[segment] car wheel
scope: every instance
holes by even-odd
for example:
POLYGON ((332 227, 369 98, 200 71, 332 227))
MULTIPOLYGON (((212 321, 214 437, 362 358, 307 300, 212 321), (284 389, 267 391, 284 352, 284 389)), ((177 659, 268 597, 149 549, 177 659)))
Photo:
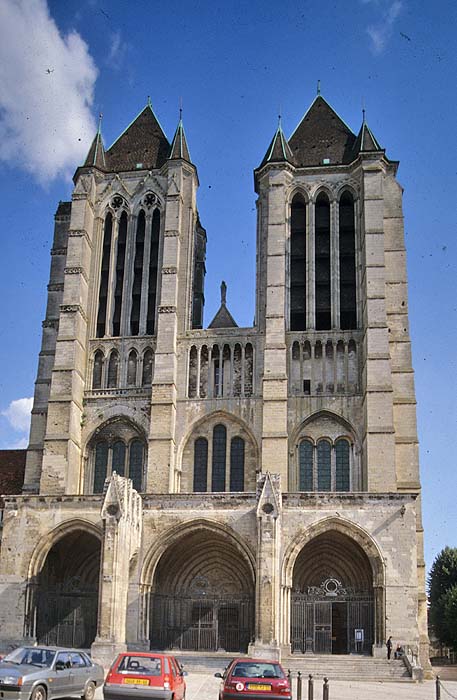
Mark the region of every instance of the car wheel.
POLYGON ((95 688, 95 684, 91 681, 92 682, 88 682, 86 686, 85 691, 82 696, 81 696, 83 700, 94 700, 96 687, 95 688))
POLYGON ((39 685, 34 688, 31 694, 30 699, 31 700, 46 700, 47 696, 46 690, 43 686, 39 685))

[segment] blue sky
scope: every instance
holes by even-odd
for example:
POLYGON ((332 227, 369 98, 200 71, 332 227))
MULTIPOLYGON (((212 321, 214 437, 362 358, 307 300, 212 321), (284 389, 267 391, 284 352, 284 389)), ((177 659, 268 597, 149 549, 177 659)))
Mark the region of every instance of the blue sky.
POLYGON ((404 206, 408 258, 410 318, 417 393, 427 564, 444 545, 457 546, 456 460, 453 448, 457 425, 456 373, 457 317, 457 225, 456 50, 457 2, 442 0, 433 3, 417 0, 328 0, 224 2, 183 0, 173 5, 147 0, 3 0, 0 4, 0 115, 1 255, 0 300, 3 333, 0 354, 0 449, 25 445, 27 441, 28 413, 36 372, 46 300, 54 214, 58 201, 70 198, 72 173, 84 158, 102 111, 104 144, 108 147, 150 99, 169 140, 176 129, 180 100, 190 151, 200 176, 199 211, 208 235, 205 324, 209 322, 218 308, 220 280, 228 282, 228 305, 239 325, 251 325, 254 315, 255 199, 252 171, 261 161, 276 128, 279 111, 285 133, 289 136, 316 95, 317 80, 321 81, 322 94, 356 133, 360 127, 362 105, 366 107, 368 123, 390 158, 401 160, 398 178, 405 189, 404 206))

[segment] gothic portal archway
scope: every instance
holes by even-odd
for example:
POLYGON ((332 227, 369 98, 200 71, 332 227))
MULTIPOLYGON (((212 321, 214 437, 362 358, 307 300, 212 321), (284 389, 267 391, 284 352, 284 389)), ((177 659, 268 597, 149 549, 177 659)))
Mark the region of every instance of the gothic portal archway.
POLYGON ((55 645, 80 648, 89 648, 95 638, 97 630, 98 596, 101 546, 99 538, 87 531, 77 529, 67 533, 54 543, 48 552, 41 570, 37 573, 29 587, 30 615, 30 631, 40 644, 55 645))
POLYGON ((186 532, 172 542, 161 556, 155 569, 151 598, 150 621, 150 640, 152 648, 161 649, 169 648, 199 651, 214 651, 245 652, 253 634, 254 592, 255 587, 251 562, 240 548, 239 543, 223 532, 207 527, 200 527, 186 532))
POLYGON ((361 546, 347 535, 336 530, 330 530, 317 536, 306 544, 297 557, 293 570, 291 605, 291 647, 293 653, 347 654, 351 653, 370 654, 374 640, 374 595, 372 566, 361 546))

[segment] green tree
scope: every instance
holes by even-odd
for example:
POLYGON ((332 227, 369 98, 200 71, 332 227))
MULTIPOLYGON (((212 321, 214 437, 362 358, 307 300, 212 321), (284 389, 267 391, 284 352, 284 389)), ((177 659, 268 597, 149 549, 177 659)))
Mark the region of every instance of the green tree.
POLYGON ((428 580, 429 588, 430 612, 430 620, 439 641, 445 645, 457 648, 457 548, 445 547, 436 557, 431 569, 428 580))
POLYGON ((442 597, 444 617, 444 643, 452 648, 457 649, 457 585, 453 585, 442 597))

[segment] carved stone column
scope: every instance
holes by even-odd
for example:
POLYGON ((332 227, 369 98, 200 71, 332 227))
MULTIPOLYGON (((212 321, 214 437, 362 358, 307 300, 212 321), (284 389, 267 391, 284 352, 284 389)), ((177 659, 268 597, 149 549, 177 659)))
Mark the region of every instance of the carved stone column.
POLYGON ((280 531, 282 507, 280 477, 267 472, 265 476, 260 477, 258 484, 257 526, 257 557, 256 590, 255 635, 254 641, 249 648, 249 653, 257 657, 280 658, 280 612, 281 608, 280 595, 280 531))
POLYGON ((128 606, 129 566, 132 556, 137 552, 141 542, 142 522, 142 499, 133 488, 131 480, 119 476, 114 472, 111 478, 102 508, 101 515, 104 526, 100 578, 98 615, 97 636, 91 648, 92 658, 107 668, 117 653, 126 650, 126 618, 128 606))

